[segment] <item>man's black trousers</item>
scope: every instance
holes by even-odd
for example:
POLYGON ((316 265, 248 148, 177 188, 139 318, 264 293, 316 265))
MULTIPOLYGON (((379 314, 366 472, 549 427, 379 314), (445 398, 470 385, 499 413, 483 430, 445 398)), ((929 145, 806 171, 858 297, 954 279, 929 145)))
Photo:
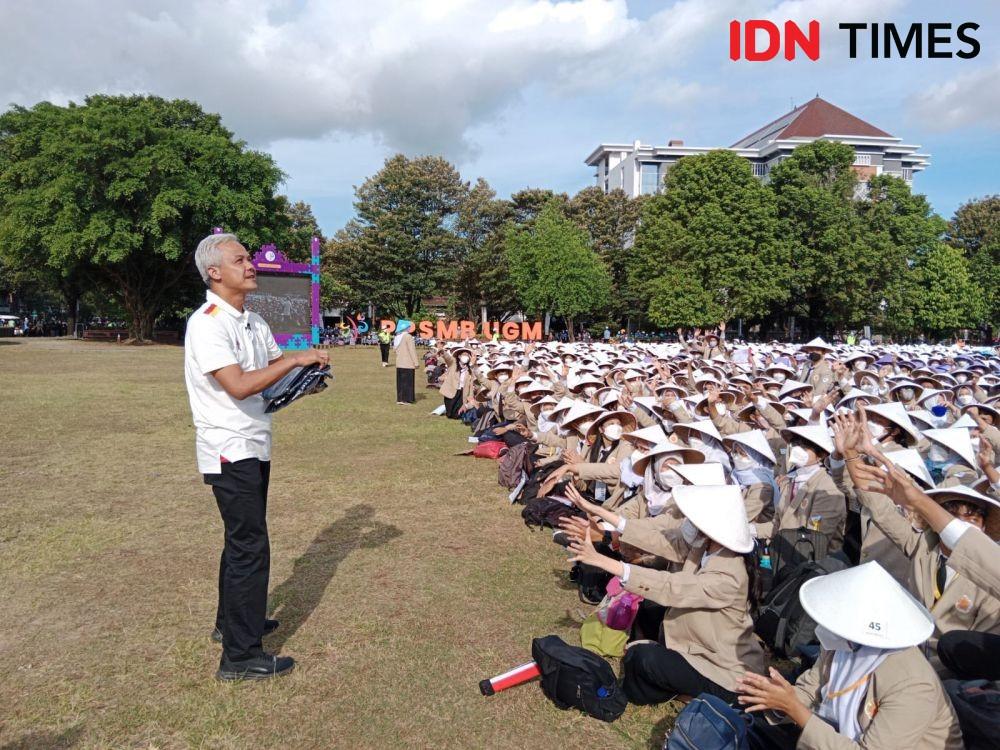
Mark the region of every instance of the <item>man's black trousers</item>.
POLYGON ((223 655, 230 663, 246 660, 263 654, 262 639, 266 614, 270 559, 269 542, 266 521, 266 506, 271 462, 251 458, 223 464, 221 475, 205 475, 205 483, 212 485, 225 529, 225 541, 219 567, 217 624, 223 635, 223 655))

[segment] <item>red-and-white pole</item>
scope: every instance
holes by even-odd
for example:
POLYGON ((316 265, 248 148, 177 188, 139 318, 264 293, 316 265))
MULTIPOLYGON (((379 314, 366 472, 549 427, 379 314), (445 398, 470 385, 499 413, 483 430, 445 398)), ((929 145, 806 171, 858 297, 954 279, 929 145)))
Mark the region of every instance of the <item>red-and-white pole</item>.
POLYGON ((489 696, 533 679, 542 673, 536 662, 531 661, 495 677, 481 681, 479 685, 481 692, 484 696, 489 696))

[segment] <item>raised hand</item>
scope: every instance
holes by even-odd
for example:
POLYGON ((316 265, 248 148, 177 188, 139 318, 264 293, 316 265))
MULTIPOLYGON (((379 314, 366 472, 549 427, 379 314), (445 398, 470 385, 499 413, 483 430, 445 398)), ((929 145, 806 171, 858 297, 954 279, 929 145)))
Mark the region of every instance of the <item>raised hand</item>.
POLYGON ((590 524, 588 519, 574 517, 569 519, 580 531, 580 535, 570 542, 568 549, 575 555, 570 558, 570 562, 579 562, 603 568, 604 556, 597 552, 589 536, 590 524))
POLYGON ((576 487, 571 484, 567 486, 565 496, 577 507, 590 515, 596 514, 600 508, 595 504, 590 502, 578 491, 576 487))
POLYGON ((627 388, 623 388, 618 400, 621 408, 628 411, 632 406, 634 402, 630 389, 626 387, 627 388))
POLYGON ((977 454, 977 461, 980 467, 984 472, 987 471, 987 467, 994 468, 994 450, 990 443, 980 436, 980 445, 977 454))

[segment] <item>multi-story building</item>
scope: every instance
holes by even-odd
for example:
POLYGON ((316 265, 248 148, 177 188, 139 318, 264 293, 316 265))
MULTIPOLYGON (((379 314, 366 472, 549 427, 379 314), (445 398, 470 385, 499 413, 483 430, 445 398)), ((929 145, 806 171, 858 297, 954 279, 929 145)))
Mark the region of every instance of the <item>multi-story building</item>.
MULTIPOLYGON (((905 144, 900 139, 817 97, 794 109, 736 142, 727 148, 750 161, 754 175, 766 182, 772 168, 800 145, 818 140, 836 141, 852 146, 855 151, 854 168, 864 185, 870 177, 881 174, 895 175, 912 185, 913 174, 930 166, 929 155, 918 153, 920 146, 905 144)), ((680 140, 670 140, 666 146, 643 145, 639 140, 630 144, 602 143, 586 158, 586 163, 596 169, 596 184, 607 192, 620 187, 630 196, 658 193, 669 170, 681 157, 702 154, 724 147, 690 147, 680 140)))

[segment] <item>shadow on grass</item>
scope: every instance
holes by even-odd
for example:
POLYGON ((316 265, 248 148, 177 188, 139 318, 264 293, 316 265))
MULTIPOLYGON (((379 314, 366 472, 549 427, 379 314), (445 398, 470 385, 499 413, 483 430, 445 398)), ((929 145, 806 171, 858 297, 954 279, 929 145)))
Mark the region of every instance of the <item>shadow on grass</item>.
POLYGON ((276 605, 272 617, 281 621, 281 626, 267 641, 268 650, 276 653, 310 616, 320 602, 340 563, 354 550, 380 547, 403 534, 397 527, 375 520, 375 508, 366 504, 359 504, 346 509, 344 517, 330 524, 319 532, 307 549, 294 563, 291 575, 271 592, 271 599, 276 605))
POLYGON ((12 742, 0 744, 0 750, 67 750, 75 745, 79 740, 83 732, 83 726, 78 724, 64 730, 32 732, 12 742))
POLYGON ((551 570, 554 580, 555 585, 562 590, 578 590, 578 585, 574 582, 569 579, 569 571, 561 568, 552 568, 551 570))
POLYGON ((667 713, 660 719, 656 723, 652 728, 647 744, 647 750, 663 750, 666 738, 673 729, 679 713, 684 707, 683 703, 676 701, 671 701, 660 705, 666 709, 667 713))

